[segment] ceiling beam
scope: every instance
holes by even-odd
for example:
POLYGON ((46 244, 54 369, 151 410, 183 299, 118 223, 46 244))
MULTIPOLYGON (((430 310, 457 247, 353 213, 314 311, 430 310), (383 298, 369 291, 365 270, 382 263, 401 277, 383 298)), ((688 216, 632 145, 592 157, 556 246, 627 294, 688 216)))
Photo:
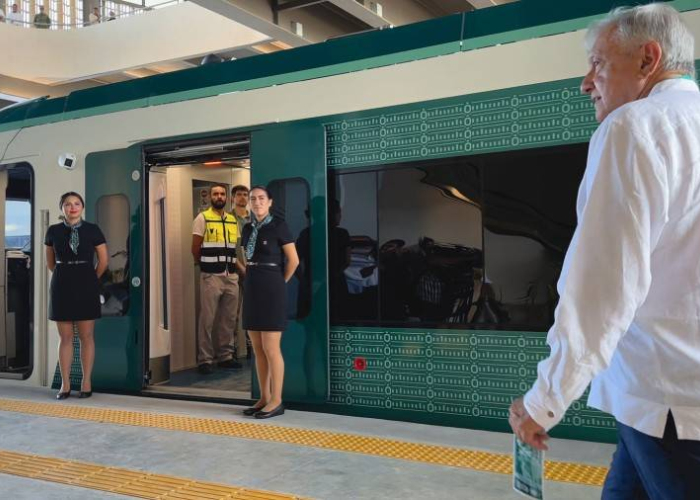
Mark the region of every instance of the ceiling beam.
POLYGON ((363 5, 354 0, 328 0, 328 2, 339 8, 371 27, 376 28, 388 26, 391 24, 388 21, 374 13, 363 5))
POLYGON ((277 3, 276 7, 275 7, 278 12, 280 11, 296 9, 302 8, 321 3, 323 3, 327 0, 289 0, 283 3, 277 3))
POLYGON ((310 42, 278 26, 251 13, 244 9, 225 0, 190 0, 194 3, 220 15, 228 18, 268 36, 273 40, 278 40, 292 47, 296 47, 310 44, 310 42))

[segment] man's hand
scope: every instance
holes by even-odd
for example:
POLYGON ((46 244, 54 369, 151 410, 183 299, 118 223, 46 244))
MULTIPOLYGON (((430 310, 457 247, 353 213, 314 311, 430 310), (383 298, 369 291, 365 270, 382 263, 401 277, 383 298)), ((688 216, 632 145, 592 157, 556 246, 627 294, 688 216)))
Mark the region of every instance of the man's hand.
POLYGON ((523 442, 539 450, 549 450, 545 442, 549 437, 546 433, 543 427, 538 424, 531 418, 526 409, 522 397, 515 400, 511 405, 509 412, 509 423, 515 435, 523 442))

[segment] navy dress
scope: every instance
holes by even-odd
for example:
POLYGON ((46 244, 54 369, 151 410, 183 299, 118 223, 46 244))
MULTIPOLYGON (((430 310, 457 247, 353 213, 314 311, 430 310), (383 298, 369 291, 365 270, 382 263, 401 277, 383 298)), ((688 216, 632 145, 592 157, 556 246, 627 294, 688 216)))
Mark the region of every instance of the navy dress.
MULTIPOLYGON (((242 321, 243 329, 255 331, 285 331, 287 324, 287 298, 286 285, 284 279, 284 254, 281 246, 295 242, 286 223, 281 219, 273 217, 272 221, 259 229, 253 257, 248 260, 252 263, 269 265, 247 265, 244 283, 243 317, 242 321)), ((243 229, 241 242, 244 252, 252 232, 252 226, 249 222, 243 229)))
POLYGON ((99 286, 94 263, 95 247, 105 243, 105 237, 97 225, 83 221, 82 225, 78 229, 79 243, 76 255, 69 246, 71 229, 62 223, 50 226, 45 237, 45 245, 53 247, 57 263, 52 276, 50 286, 49 319, 55 321, 72 321, 93 320, 101 317, 101 306, 99 296, 99 286))

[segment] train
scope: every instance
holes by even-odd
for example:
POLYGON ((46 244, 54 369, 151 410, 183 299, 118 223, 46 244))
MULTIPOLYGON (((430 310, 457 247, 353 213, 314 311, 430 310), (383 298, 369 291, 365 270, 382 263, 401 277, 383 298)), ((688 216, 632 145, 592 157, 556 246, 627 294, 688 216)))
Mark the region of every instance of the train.
MULTIPOLYGON (((509 403, 527 390, 536 376, 537 362, 547 355, 546 337, 558 299, 556 283, 575 224, 575 196, 585 167, 588 141, 597 126, 591 102, 578 88, 588 66, 583 41, 586 25, 609 10, 612 2, 574 2, 556 6, 527 0, 401 27, 362 33, 305 47, 78 91, 61 98, 32 100, 0 111, 0 202, 6 221, 0 240, 4 330, 0 339, 0 386, 43 387, 57 383, 57 331, 47 317, 49 275, 42 246, 47 227, 57 221, 59 195, 72 190, 84 193, 87 219, 100 225, 108 242, 109 268, 102 281, 102 318, 96 322, 96 362, 92 381, 96 391, 234 402, 252 399, 256 392, 251 366, 204 380, 196 375, 197 270, 189 251, 192 219, 206 204, 211 183, 267 185, 274 197, 273 212, 287 221, 298 247, 302 265, 289 285, 289 325, 281 341, 286 363, 285 402, 299 409, 506 432, 509 403)), ((615 420, 586 406, 585 397, 575 402, 553 436, 607 442, 615 440, 615 420)), ((695 35, 700 35, 700 0, 672 0, 695 35)), ((71 374, 72 384, 81 382, 77 355, 71 374)))

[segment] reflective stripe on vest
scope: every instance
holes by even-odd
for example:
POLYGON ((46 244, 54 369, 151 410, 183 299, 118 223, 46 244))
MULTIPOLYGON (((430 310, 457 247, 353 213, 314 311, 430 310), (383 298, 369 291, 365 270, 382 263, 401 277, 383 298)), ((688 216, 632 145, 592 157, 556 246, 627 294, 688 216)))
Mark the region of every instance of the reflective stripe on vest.
POLYGON ((224 212, 223 217, 210 208, 202 213, 205 220, 205 229, 201 249, 200 268, 202 272, 217 274, 227 272, 231 273, 235 271, 236 253, 236 245, 238 237, 238 225, 234 216, 224 212))

